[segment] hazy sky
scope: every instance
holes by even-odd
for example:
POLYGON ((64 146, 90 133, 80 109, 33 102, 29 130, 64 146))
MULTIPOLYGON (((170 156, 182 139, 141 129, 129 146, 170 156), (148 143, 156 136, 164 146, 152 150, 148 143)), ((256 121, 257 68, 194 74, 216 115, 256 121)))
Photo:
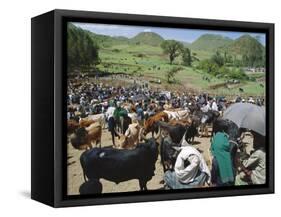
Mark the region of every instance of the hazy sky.
POLYGON ((154 32, 159 34, 165 39, 174 39, 180 41, 188 42, 192 42, 202 35, 205 34, 217 34, 234 39, 238 38, 244 34, 249 34, 254 37, 259 37, 259 41, 265 46, 265 34, 258 33, 236 32, 221 31, 203 30, 186 29, 172 28, 158 27, 138 26, 118 25, 104 24, 82 23, 72 23, 76 26, 90 31, 99 34, 114 36, 124 36, 130 38, 134 37, 136 35, 141 32, 154 32))

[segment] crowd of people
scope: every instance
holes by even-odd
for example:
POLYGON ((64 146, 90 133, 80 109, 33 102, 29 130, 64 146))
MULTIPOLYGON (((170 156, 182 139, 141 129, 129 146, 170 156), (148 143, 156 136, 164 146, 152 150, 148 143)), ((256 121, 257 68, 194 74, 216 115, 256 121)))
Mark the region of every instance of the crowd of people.
MULTIPOLYGON (((233 103, 246 102, 262 106, 266 103, 262 97, 252 97, 244 98, 240 96, 230 99, 224 96, 211 96, 206 93, 199 94, 162 91, 150 89, 147 85, 132 85, 127 87, 113 86, 76 79, 70 79, 68 83, 67 112, 67 119, 79 121, 79 119, 90 115, 103 114, 107 124, 108 131, 111 133, 113 146, 115 147, 115 137, 120 137, 120 131, 117 130, 117 124, 120 119, 126 117, 131 113, 135 114, 137 123, 143 126, 146 119, 164 110, 175 109, 183 109, 187 110, 191 113, 198 110, 204 113, 210 111, 214 111, 218 112, 222 115, 226 108, 233 103)), ((227 186, 251 184, 264 184, 266 180, 265 151, 265 138, 262 136, 252 131, 250 133, 253 138, 253 151, 247 154, 240 152, 239 157, 236 150, 242 146, 236 142, 232 142, 227 132, 217 132, 211 136, 210 152, 212 165, 210 169, 201 153, 193 146, 187 143, 184 136, 179 147, 174 147, 173 152, 176 156, 173 170, 166 170, 164 176, 165 188, 176 189, 191 188, 201 186, 227 186)), ((240 130, 240 142, 243 142, 243 134, 240 130)))

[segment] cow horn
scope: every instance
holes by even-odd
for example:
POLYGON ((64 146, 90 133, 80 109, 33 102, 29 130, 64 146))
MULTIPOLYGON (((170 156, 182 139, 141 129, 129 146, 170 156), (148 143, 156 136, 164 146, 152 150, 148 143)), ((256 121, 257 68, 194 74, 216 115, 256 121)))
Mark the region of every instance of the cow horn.
POLYGON ((159 138, 161 134, 161 129, 159 125, 158 128, 158 132, 155 136, 155 139, 158 139, 159 138))
POLYGON ((177 147, 173 146, 172 147, 174 150, 179 152, 180 150, 181 152, 181 147, 177 147))
POLYGON ((140 137, 141 142, 142 141, 146 139, 143 132, 144 130, 144 128, 141 128, 139 133, 140 137))

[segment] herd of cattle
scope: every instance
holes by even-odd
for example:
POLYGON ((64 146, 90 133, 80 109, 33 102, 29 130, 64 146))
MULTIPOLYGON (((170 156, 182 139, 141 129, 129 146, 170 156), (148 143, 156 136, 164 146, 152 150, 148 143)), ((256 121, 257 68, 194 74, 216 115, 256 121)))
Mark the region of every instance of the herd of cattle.
POLYGON ((68 88, 68 121, 67 125, 68 129, 68 137, 69 141, 75 149, 84 150, 80 157, 80 161, 84 176, 85 182, 79 187, 80 194, 93 194, 102 192, 102 186, 99 180, 102 178, 117 183, 134 179, 138 179, 140 190, 147 190, 146 183, 154 177, 155 164, 159 154, 164 172, 173 168, 176 158, 176 152, 174 148, 180 146, 182 138, 192 145, 195 136, 210 136, 215 132, 226 132, 233 143, 238 144, 241 132, 233 122, 221 118, 223 111, 229 104, 225 99, 215 99, 219 109, 202 111, 202 107, 210 101, 215 100, 204 94, 198 96, 172 93, 169 95, 143 87, 133 85, 130 87, 120 87, 106 86, 99 84, 74 79, 69 81, 68 88), (109 127, 112 134, 112 146, 101 147, 103 132, 109 125, 108 120, 111 118, 114 122, 113 128, 109 127), (115 144, 114 137, 118 137, 118 144, 115 144), (210 134, 207 130, 212 129, 210 134))

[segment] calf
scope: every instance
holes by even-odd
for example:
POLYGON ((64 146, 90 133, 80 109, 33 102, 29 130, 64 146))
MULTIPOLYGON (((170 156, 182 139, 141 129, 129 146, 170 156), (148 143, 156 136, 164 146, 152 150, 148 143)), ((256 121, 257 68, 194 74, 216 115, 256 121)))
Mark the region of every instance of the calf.
POLYGON ((139 138, 140 128, 141 128, 139 124, 137 123, 133 123, 132 125, 131 123, 126 131, 124 136, 122 135, 121 134, 120 148, 127 149, 134 148, 139 142, 139 138))
POLYGON ((106 148, 95 148, 86 151, 81 155, 80 160, 84 175, 84 179, 88 178, 89 180, 102 178, 117 183, 115 184, 133 179, 138 179, 139 181, 140 190, 147 190, 147 182, 154 176, 155 164, 157 160, 158 154, 158 149, 156 141, 153 138, 146 141, 148 142, 138 144, 136 148, 131 150, 122 149, 106 148))
POLYGON ((99 144, 101 148, 101 142, 102 128, 100 124, 99 123, 95 123, 86 128, 84 127, 82 127, 76 130, 75 131, 70 137, 70 141, 74 148, 81 150, 84 149, 92 148, 92 143, 96 142, 96 146, 99 144))

